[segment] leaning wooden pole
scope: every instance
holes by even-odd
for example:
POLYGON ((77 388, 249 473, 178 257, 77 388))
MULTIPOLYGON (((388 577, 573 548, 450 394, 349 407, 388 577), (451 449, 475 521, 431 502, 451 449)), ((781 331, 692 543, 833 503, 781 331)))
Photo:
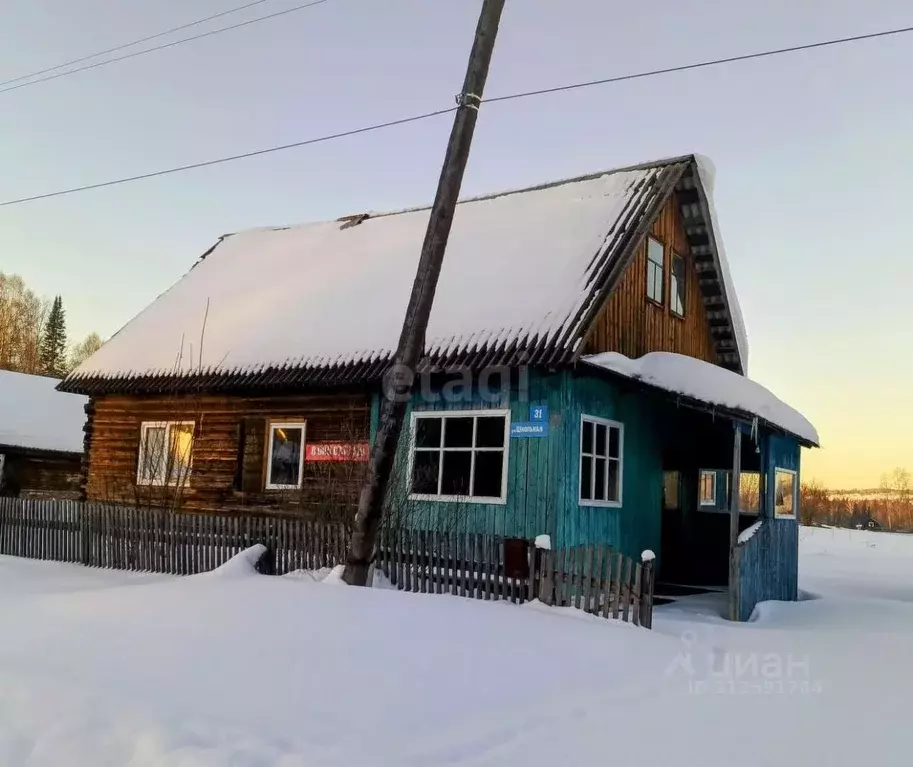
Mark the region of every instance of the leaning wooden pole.
POLYGON ((458 106, 424 240, 420 259, 393 366, 385 376, 380 421, 360 499, 343 579, 350 585, 365 585, 370 564, 373 558, 377 533, 382 518, 383 504, 416 371, 422 353, 429 317, 467 161, 505 0, 484 0, 462 90, 457 99, 458 106))

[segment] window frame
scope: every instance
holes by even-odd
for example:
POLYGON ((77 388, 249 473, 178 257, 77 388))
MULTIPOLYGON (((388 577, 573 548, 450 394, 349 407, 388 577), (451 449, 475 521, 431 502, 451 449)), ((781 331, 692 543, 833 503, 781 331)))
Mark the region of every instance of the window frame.
MULTIPOLYGON (((739 514, 754 517, 760 517, 763 504, 763 487, 764 483, 763 472, 759 469, 757 470, 752 469, 740 471, 740 483, 739 514), (741 506, 741 498, 743 486, 742 482, 747 475, 757 476, 758 480, 758 492, 757 501, 758 505, 756 509, 746 509, 741 506)), ((728 510, 731 510, 731 501, 732 471, 726 472, 727 492, 726 498, 728 510)))
POLYGON ((698 508, 718 507, 718 476, 719 472, 717 470, 703 469, 699 469, 698 494, 698 508), (713 480, 713 496, 712 500, 704 501, 703 490, 704 478, 705 474, 711 476, 713 480))
POLYGON ((798 476, 798 471, 782 467, 776 466, 774 468, 772 508, 772 515, 773 519, 794 520, 798 518, 799 487, 798 476), (792 475, 793 479, 792 499, 793 501, 793 512, 790 514, 781 514, 777 513, 777 473, 783 473, 792 475))
MULTIPOLYGON (((578 505, 587 507, 608 508, 621 508, 623 504, 624 446, 624 424, 619 421, 604 418, 583 413, 580 418, 578 448, 578 505), (598 500, 593 498, 585 499, 581 497, 581 484, 584 457, 589 457, 594 460, 598 457, 604 457, 606 461, 606 500, 598 500), (595 425, 603 425, 607 426, 606 439, 606 456, 597 456, 594 451, 585 453, 583 443, 585 422, 589 422, 595 425), (608 500, 608 494, 609 462, 617 459, 609 457, 610 433, 610 428, 617 428, 619 432, 618 467, 618 487, 617 500, 608 500)), ((591 471, 591 496, 595 488, 595 471, 591 471)))
POLYGON ((293 491, 301 489, 303 480, 303 471, 307 434, 307 423, 306 419, 287 421, 273 420, 269 419, 267 423, 266 456, 266 467, 264 479, 264 491, 293 491), (273 438, 275 429, 282 428, 300 428, 302 432, 302 437, 298 464, 299 476, 297 485, 272 484, 270 481, 273 456, 273 438))
POLYGON ((140 435, 137 458, 136 479, 136 486, 167 487, 178 487, 178 478, 171 479, 170 452, 170 434, 172 426, 192 426, 192 432, 190 453, 188 457, 185 486, 189 486, 192 474, 193 456, 193 450, 196 433, 196 422, 192 420, 180 420, 176 421, 141 421, 140 426, 140 435), (165 469, 165 477, 161 479, 154 478, 148 479, 143 478, 143 466, 146 455, 147 442, 145 435, 149 429, 165 429, 164 446, 166 460, 165 469))
MULTIPOLYGON (((408 447, 408 460, 406 478, 409 489, 408 500, 481 505, 489 504, 506 505, 507 499, 511 418, 511 411, 507 409, 474 409, 472 410, 436 410, 412 411, 410 418, 410 435, 408 447), (415 456, 416 450, 443 453, 447 451, 472 453, 470 464, 469 488, 471 494, 474 478, 476 452, 503 452, 502 465, 501 491, 499 496, 481 496, 416 493, 412 492, 415 456), (443 443, 445 424, 442 422, 441 445, 436 448, 416 448, 416 422, 421 419, 438 419, 444 421, 449 418, 468 418, 473 417, 473 445, 469 447, 452 448, 444 448, 443 443), (475 447, 475 442, 478 417, 504 417, 504 447, 475 447)), ((441 488, 443 468, 443 454, 439 463, 437 487, 441 488)))
POLYGON ((666 262, 666 247, 664 242, 658 238, 652 235, 647 235, 646 242, 646 299, 655 305, 664 307, 666 299, 666 270, 665 266, 666 262), (652 284, 651 279, 651 264, 659 267, 661 276, 660 287, 660 296, 658 299, 651 295, 652 284), (662 262, 658 264, 650 258, 650 241, 658 243, 662 249, 662 262))
POLYGON ((687 294, 688 283, 687 276, 687 262, 684 256, 681 255, 673 250, 671 256, 670 262, 669 293, 669 303, 670 313, 675 317, 681 319, 685 319, 686 314, 687 294), (681 312, 677 311, 675 307, 675 302, 677 294, 674 288, 678 285, 679 280, 675 272, 675 265, 677 259, 682 265, 681 285, 682 283, 681 298, 681 312))

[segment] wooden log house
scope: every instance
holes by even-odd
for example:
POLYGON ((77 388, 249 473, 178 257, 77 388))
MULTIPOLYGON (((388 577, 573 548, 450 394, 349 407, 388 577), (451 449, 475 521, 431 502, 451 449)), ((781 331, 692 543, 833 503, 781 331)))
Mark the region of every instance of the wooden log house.
MULTIPOLYGON (((746 598, 796 598, 799 447, 817 445, 817 434, 804 418, 746 378, 748 345, 713 208, 709 161, 689 155, 462 201, 457 208, 397 465, 391 512, 416 528, 487 533, 530 539, 547 533, 557 547, 606 542, 631 556, 654 550, 660 579, 735 588, 741 581, 746 598), (764 535, 736 535, 763 520, 764 535), (756 500, 732 503, 734 487, 756 500)), ((62 384, 62 390, 90 396, 82 493, 89 499, 171 504, 198 510, 255 508, 350 516, 378 417, 382 378, 396 345, 428 217, 428 208, 224 235, 175 285, 144 310, 62 384)))
POLYGON ((79 497, 83 449, 83 427, 88 397, 55 391, 61 379, 0 370, 0 496, 32 499, 65 499, 79 497))

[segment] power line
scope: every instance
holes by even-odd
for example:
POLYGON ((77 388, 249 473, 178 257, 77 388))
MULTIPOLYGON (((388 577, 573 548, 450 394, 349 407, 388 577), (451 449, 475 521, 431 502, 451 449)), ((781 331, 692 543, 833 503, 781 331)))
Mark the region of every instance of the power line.
MULTIPOLYGON (((235 161, 380 130, 427 119, 455 111, 458 107, 451 107, 302 141, 260 149, 245 153, 185 165, 148 173, 1 202, 0 207, 8 206, 122 184, 235 161)), ((631 74, 483 99, 483 103, 495 103, 660 75, 795 52, 913 32, 913 26, 878 32, 753 53, 631 74)))
POLYGON ((271 0, 254 0, 243 5, 163 31, 85 56, 0 82, 0 87, 32 78, 105 55, 187 29, 261 4, 271 0))
POLYGON ((270 147, 232 156, 194 163, 134 176, 13 200, 0 203, 0 207, 65 195, 73 193, 106 187, 215 165, 338 139, 379 130, 422 120, 456 111, 457 107, 452 107, 435 111, 315 138, 278 146, 270 147))
POLYGON ((283 10, 231 25, 156 46, 62 72, 59 72, 26 82, 22 82, 0 89, 0 94, 35 85, 82 72, 169 48, 189 42, 247 26, 302 10, 328 2, 328 0, 312 0, 312 1, 283 10))
POLYGON ((768 57, 789 53, 832 46, 913 32, 913 26, 870 33, 771 50, 711 60, 602 79, 530 91, 485 99, 486 103, 493 103, 578 89, 594 86, 709 67, 719 65, 768 57))

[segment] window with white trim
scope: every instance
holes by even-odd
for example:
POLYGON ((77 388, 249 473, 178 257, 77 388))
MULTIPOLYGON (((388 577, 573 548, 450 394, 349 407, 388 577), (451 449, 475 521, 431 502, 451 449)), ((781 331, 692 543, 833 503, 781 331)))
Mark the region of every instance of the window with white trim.
POLYGON ((653 237, 647 237, 647 270, 646 274, 647 284, 646 289, 648 298, 660 304, 664 303, 664 244, 653 237))
POLYGON ((266 490, 294 490, 300 488, 302 481, 306 424, 303 420, 292 422, 269 422, 268 453, 266 483, 266 490))
POLYGON ((478 411, 422 412, 412 414, 411 471, 411 494, 413 498, 432 500, 458 500, 472 502, 506 502, 509 431, 509 410, 482 410, 478 411))
POLYGON ((189 481, 194 432, 194 421, 184 421, 168 422, 142 422, 137 469, 137 485, 148 485, 175 486, 185 484, 189 481))
POLYGON ((581 505, 620 507, 622 498, 623 424, 616 422, 583 414, 581 421, 579 498, 581 505))
POLYGON ((671 261, 670 280, 670 308, 673 314, 679 317, 684 317, 685 313, 686 283, 686 263, 683 257, 673 252, 671 261))
POLYGON ((775 489, 774 505, 776 517, 795 517, 798 505, 798 488, 797 475, 795 471, 776 467, 775 472, 775 479, 774 483, 775 489))
POLYGON ((699 490, 699 506, 715 506, 717 503, 717 472, 713 470, 702 470, 700 473, 699 490))

